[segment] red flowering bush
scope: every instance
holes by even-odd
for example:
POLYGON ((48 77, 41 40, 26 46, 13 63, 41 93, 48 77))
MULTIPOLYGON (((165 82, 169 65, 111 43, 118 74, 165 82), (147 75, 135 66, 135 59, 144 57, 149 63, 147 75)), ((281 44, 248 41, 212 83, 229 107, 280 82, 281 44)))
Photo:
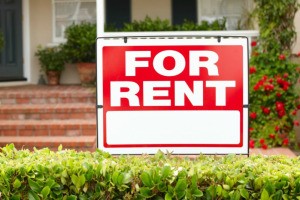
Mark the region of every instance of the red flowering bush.
POLYGON ((292 146, 295 142, 294 126, 300 125, 295 119, 296 112, 300 107, 299 97, 295 87, 298 77, 297 65, 290 61, 291 53, 291 47, 294 42, 296 37, 296 33, 294 25, 294 18, 299 6, 296 0, 278 0, 274 1, 254 0, 256 6, 253 13, 257 20, 260 32, 259 40, 250 42, 253 50, 250 60, 249 75, 250 73, 250 107, 249 116, 250 124, 249 133, 251 138, 249 144, 250 148, 259 147, 265 149, 277 146, 292 146))
POLYGON ((260 47, 256 46, 251 56, 249 72, 250 72, 250 110, 249 114, 250 124, 250 133, 251 139, 249 146, 253 148, 258 147, 265 149, 276 146, 290 146, 295 140, 294 125, 299 125, 299 122, 295 120, 296 112, 300 107, 299 96, 295 89, 295 85, 298 78, 297 65, 291 62, 286 54, 276 54, 260 51, 260 47))

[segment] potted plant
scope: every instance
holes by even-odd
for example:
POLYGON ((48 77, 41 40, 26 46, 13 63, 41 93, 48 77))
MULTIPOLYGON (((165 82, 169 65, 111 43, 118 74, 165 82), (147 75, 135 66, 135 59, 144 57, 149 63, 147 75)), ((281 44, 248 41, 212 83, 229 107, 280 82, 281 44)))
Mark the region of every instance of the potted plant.
POLYGON ((92 84, 95 83, 96 77, 96 24, 84 22, 79 24, 74 24, 68 27, 65 31, 66 43, 62 44, 62 48, 67 58, 70 63, 75 63, 77 67, 79 74, 81 82, 84 85, 92 84))
POLYGON ((44 47, 38 46, 37 50, 35 54, 38 58, 41 66, 42 71, 43 71, 47 74, 48 85, 58 85, 60 81, 60 77, 61 73, 64 69, 65 59, 65 57, 60 47, 44 47))

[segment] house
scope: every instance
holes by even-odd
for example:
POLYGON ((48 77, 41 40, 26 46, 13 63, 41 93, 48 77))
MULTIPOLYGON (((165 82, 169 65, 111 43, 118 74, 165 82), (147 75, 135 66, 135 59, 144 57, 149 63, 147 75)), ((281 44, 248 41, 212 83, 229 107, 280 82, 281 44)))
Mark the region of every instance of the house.
MULTIPOLYGON (((28 83, 37 84, 40 76, 40 67, 37 59, 34 54, 38 45, 56 45, 64 41, 64 31, 68 25, 82 21, 96 22, 97 15, 96 4, 96 0, 12 0, 8 1, 0 1, 0 29, 4 32, 6 44, 4 50, 0 55, 0 85, 15 84, 26 84, 28 83)), ((186 18, 192 21, 198 22, 202 20, 206 20, 210 21, 219 18, 227 17, 227 30, 233 30, 238 28, 245 24, 242 19, 246 19, 249 12, 254 5, 248 0, 218 0, 214 1, 206 0, 106 0, 106 24, 113 23, 117 26, 121 26, 122 22, 129 22, 133 20, 142 20, 147 16, 154 18, 168 19, 174 24, 180 23, 186 18)), ((69 65, 63 73, 61 82, 67 84, 79 83, 79 78, 74 65, 69 65)), ((296 30, 298 33, 298 39, 293 49, 293 53, 300 52, 300 11, 298 11, 295 20, 296 30)))

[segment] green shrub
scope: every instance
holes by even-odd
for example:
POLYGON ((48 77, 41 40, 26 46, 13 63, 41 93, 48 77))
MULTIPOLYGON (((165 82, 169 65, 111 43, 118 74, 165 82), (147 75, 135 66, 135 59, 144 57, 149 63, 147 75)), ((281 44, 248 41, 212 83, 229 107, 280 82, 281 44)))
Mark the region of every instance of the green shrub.
POLYGON ((26 150, 17 151, 12 144, 0 149, 0 199, 64 199, 68 200, 83 199, 169 199, 237 199, 300 199, 300 158, 289 158, 282 156, 272 156, 268 157, 258 156, 247 157, 230 155, 226 156, 205 156, 201 155, 193 159, 168 155, 159 152, 155 155, 127 156, 113 156, 99 150, 93 153, 87 152, 76 152, 72 150, 59 150, 55 152, 46 149, 30 151, 26 150))
POLYGON ((85 22, 78 24, 74 24, 68 27, 65 31, 65 36, 67 40, 62 46, 63 51, 66 56, 71 63, 87 62, 96 62, 96 24, 94 24, 85 22))
POLYGON ((38 46, 37 50, 35 54, 38 58, 41 66, 41 69, 46 72, 47 71, 60 71, 64 70, 64 65, 66 61, 65 55, 63 53, 60 47, 46 47, 38 46))
POLYGON ((265 148, 277 146, 287 146, 296 147, 294 125, 299 125, 299 122, 295 120, 298 104, 299 94, 295 89, 295 85, 299 76, 297 70, 297 64, 291 63, 291 47, 295 39, 296 34, 294 24, 294 17, 298 7, 297 0, 279 0, 273 1, 255 0, 256 6, 254 13, 257 18, 260 30, 259 40, 252 43, 253 50, 250 62, 250 134, 251 138, 250 143, 250 147, 260 147, 265 148))
POLYGON ((177 25, 171 25, 169 21, 167 20, 161 20, 160 18, 152 19, 148 16, 143 20, 138 21, 136 20, 130 23, 125 23, 122 29, 118 29, 116 28, 112 25, 107 25, 105 29, 108 31, 113 32, 117 31, 130 32, 137 31, 135 32, 144 31, 194 31, 199 30, 197 31, 204 30, 225 30, 226 19, 217 19, 210 23, 207 21, 203 21, 199 24, 189 21, 185 20, 183 24, 177 25))

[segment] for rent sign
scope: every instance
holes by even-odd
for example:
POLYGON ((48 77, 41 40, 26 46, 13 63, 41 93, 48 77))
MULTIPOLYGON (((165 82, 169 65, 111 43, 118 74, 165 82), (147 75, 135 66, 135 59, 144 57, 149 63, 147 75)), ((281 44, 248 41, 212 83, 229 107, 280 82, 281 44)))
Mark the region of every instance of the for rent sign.
POLYGON ((97 42, 98 55, 98 87, 97 91, 98 97, 98 147, 111 153, 122 154, 156 153, 158 149, 165 150, 181 154, 196 154, 203 153, 212 154, 229 153, 248 154, 248 55, 246 38, 224 38, 220 40, 216 38, 204 39, 129 39, 125 43, 123 39, 109 39, 99 38, 97 42))

